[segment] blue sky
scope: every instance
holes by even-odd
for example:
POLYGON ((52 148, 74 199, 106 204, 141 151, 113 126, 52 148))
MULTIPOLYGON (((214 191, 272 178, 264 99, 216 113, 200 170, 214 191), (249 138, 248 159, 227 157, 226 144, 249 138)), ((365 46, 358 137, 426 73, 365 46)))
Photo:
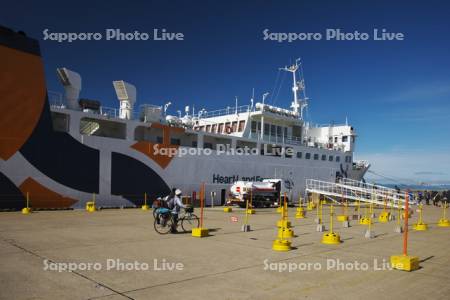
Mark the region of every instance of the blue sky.
MULTIPOLYGON (((346 115, 359 134, 356 157, 370 160, 374 171, 406 181, 417 182, 450 182, 450 62, 449 17, 450 5, 443 1, 396 2, 380 1, 370 4, 366 1, 226 1, 84 1, 51 3, 46 1, 15 1, 4 5, 0 13, 0 24, 25 31, 29 35, 40 39, 49 90, 62 91, 54 73, 56 67, 65 66, 79 72, 83 78, 83 97, 101 100, 106 106, 117 106, 117 101, 110 81, 122 79, 134 84, 138 90, 138 104, 147 103, 162 104, 168 100, 173 102, 172 113, 192 103, 197 108, 216 109, 234 104, 234 97, 238 96, 241 104, 248 103, 253 87, 258 98, 264 92, 273 90, 278 69, 298 57, 302 57, 308 95, 311 99, 308 116, 315 123, 344 122, 346 115), (69 44, 42 40, 44 28, 52 32, 103 32, 107 28, 120 28, 122 32, 133 31, 150 32, 155 28, 184 33, 185 41, 77 41, 69 44), (340 28, 346 32, 358 31, 372 33, 374 28, 404 33, 405 41, 302 41, 280 43, 263 40, 263 30, 268 28, 272 32, 323 32, 328 28, 340 28)), ((286 77, 280 95, 269 99, 276 104, 288 107, 291 101, 290 82, 286 77)))

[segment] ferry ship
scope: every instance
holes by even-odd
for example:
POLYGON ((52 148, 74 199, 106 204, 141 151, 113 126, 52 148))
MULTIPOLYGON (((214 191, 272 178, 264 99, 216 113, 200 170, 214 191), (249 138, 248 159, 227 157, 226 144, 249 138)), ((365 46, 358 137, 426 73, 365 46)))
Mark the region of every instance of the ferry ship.
POLYGON ((293 65, 280 69, 292 77, 292 106, 287 109, 266 104, 267 93, 258 101, 252 98, 246 106, 234 105, 221 110, 207 111, 203 109, 197 112, 187 106, 183 115, 169 115, 170 103, 163 105, 136 104, 138 93, 133 85, 122 80, 114 81, 112 85, 116 92, 118 100, 118 108, 106 108, 100 101, 78 98, 83 84, 79 74, 66 68, 58 68, 56 72, 64 89, 64 95, 46 90, 43 64, 38 42, 22 33, 0 26, 0 56, 2 60, 0 82, 2 115, 0 122, 0 209, 19 209, 25 206, 27 194, 33 208, 82 208, 94 198, 98 207, 135 207, 143 204, 145 194, 149 202, 157 197, 167 195, 174 186, 193 198, 203 182, 206 186, 206 204, 225 204, 230 185, 237 180, 259 181, 265 178, 282 178, 289 187, 291 199, 297 199, 304 193, 306 179, 315 179, 334 182, 340 178, 362 179, 370 164, 365 161, 353 161, 353 154, 357 135, 355 129, 348 124, 319 126, 305 121, 304 112, 308 104, 304 81, 298 59, 293 65))

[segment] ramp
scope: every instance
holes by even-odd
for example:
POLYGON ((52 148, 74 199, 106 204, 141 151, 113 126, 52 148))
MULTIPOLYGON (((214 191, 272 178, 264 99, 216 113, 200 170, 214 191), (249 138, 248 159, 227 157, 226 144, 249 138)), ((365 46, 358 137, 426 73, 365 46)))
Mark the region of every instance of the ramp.
MULTIPOLYGON (((312 179, 306 179, 306 192, 319 194, 336 199, 344 199, 355 202, 357 201, 379 205, 383 205, 386 203, 387 207, 404 208, 406 196, 406 193, 398 193, 397 190, 379 185, 372 184, 345 178, 335 182, 330 182, 312 179)), ((409 204, 414 206, 415 202, 410 199, 409 198, 409 204)))

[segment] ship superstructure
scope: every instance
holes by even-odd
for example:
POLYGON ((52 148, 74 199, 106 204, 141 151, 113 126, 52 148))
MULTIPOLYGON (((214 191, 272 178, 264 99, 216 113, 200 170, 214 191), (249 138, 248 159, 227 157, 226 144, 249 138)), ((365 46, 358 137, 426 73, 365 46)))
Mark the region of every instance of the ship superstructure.
POLYGON ((50 193, 55 201, 40 201, 41 207, 81 207, 95 195, 98 206, 136 206, 142 203, 144 193, 151 198, 167 194, 172 187, 181 188, 186 195, 193 195, 199 188, 201 182, 205 182, 207 195, 216 193, 215 204, 225 203, 231 182, 242 180, 258 181, 267 178, 280 178, 290 182, 291 190, 289 197, 297 198, 304 193, 306 179, 333 181, 341 177, 360 180, 370 165, 366 162, 353 162, 353 155, 356 133, 353 127, 347 124, 318 126, 304 121, 304 112, 309 102, 305 92, 305 83, 299 71, 300 64, 297 59, 294 64, 280 70, 291 73, 293 98, 290 110, 266 104, 267 92, 256 102, 253 96, 248 105, 235 105, 220 110, 210 111, 185 108, 184 114, 170 115, 170 102, 160 106, 147 104, 139 105, 137 89, 131 84, 122 80, 112 82, 119 102, 118 108, 105 108, 99 100, 79 99, 82 83, 81 75, 66 68, 58 68, 57 74, 65 90, 64 94, 48 92, 48 97, 39 100, 42 104, 41 113, 32 133, 19 151, 10 158, 1 160, 1 172, 23 193, 32 191, 35 195, 50 193))

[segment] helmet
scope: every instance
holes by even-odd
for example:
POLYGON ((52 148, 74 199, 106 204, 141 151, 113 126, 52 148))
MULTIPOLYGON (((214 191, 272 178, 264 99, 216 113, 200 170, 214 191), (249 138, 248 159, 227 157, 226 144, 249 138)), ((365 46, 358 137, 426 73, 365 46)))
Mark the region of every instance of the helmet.
POLYGON ((182 192, 180 189, 176 189, 175 191, 175 195, 179 196, 180 194, 181 196, 182 192))

